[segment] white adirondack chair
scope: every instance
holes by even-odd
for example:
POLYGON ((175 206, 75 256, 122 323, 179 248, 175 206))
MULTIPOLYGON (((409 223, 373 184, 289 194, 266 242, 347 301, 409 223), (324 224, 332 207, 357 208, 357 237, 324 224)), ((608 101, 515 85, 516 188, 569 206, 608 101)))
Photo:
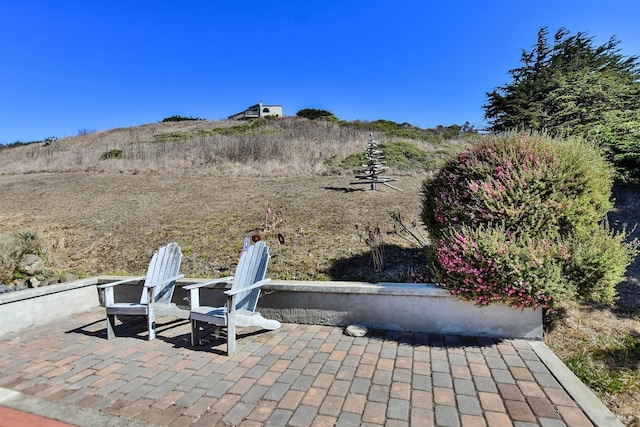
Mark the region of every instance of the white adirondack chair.
POLYGON ((190 292, 191 345, 200 344, 200 330, 199 321, 227 328, 227 355, 233 355, 236 351, 236 327, 259 327, 269 330, 274 330, 280 328, 280 322, 265 318, 255 311, 262 286, 272 279, 264 279, 269 259, 268 246, 262 241, 258 241, 255 245, 250 246, 241 256, 234 276, 225 277, 204 283, 185 286, 190 292), (200 289, 213 284, 232 281, 231 289, 224 292, 227 296, 227 303, 225 307, 200 306, 200 289))
POLYGON ((101 289, 106 310, 107 338, 114 338, 115 316, 146 316, 148 325, 148 339, 153 340, 156 336, 156 315, 166 315, 187 318, 186 314, 181 315, 179 311, 186 312, 186 310, 181 310, 171 302, 175 286, 175 281, 185 276, 178 273, 181 263, 182 255, 181 248, 175 243, 170 243, 155 252, 149 265, 147 275, 104 284, 97 287, 101 289), (140 302, 124 303, 114 303, 114 287, 119 285, 138 281, 145 279, 140 302))

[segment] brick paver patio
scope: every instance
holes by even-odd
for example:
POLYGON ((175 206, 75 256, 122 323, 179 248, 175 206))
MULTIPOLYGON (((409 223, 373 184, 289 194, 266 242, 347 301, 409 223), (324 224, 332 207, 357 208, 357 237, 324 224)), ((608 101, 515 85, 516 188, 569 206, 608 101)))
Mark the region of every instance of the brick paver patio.
POLYGON ((535 353, 528 341, 374 331, 369 337, 357 338, 344 335, 341 327, 285 324, 277 331, 245 330, 239 334, 237 355, 225 356, 226 343, 212 340, 195 349, 189 347, 189 323, 183 320, 161 319, 156 340, 147 342, 144 323, 134 326, 120 325, 117 338, 107 342, 103 308, 43 326, 0 337, 0 387, 20 392, 72 410, 80 408, 155 425, 184 426, 409 426, 530 426, 590 426, 591 422, 535 353))

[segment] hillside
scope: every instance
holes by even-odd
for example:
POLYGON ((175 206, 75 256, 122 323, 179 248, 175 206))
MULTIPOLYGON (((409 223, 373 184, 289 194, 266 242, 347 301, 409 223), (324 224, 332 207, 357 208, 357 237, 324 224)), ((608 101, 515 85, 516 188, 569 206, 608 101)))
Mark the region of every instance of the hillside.
MULTIPOLYGON (((35 143, 0 150, 0 174, 18 174, 44 172, 63 172, 78 171, 134 173, 168 171, 186 171, 221 176, 306 176, 339 172, 331 160, 341 160, 364 149, 370 132, 383 141, 411 141, 437 159, 442 157, 452 146, 459 145, 459 140, 445 140, 436 130, 404 129, 396 124, 396 132, 376 131, 376 122, 370 125, 361 122, 351 123, 311 120, 295 117, 274 120, 263 119, 252 122, 220 121, 189 121, 165 122, 110 130, 54 140, 50 143, 35 143)), ((382 121, 386 128, 390 122, 382 121)))

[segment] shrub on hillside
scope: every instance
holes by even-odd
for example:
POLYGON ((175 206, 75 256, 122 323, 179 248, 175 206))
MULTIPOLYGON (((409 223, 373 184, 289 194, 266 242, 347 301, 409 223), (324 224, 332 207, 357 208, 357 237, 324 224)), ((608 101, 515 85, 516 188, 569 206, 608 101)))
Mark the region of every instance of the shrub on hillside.
MULTIPOLYGON (((394 169, 407 171, 412 170, 423 171, 426 166, 430 164, 430 154, 410 142, 388 142, 379 144, 379 148, 383 153, 386 162, 388 166, 394 169)), ((350 155, 339 163, 340 167, 351 170, 355 172, 366 162, 365 156, 363 152, 359 152, 350 155)))
POLYGON ((404 170, 423 170, 425 166, 429 163, 429 154, 425 151, 419 148, 414 144, 410 142, 389 142, 387 143, 381 143, 379 146, 383 153, 387 164, 395 169, 404 170))
POLYGON ((450 159, 435 177, 423 183, 422 220, 435 241, 435 260, 441 283, 455 294, 482 304, 500 301, 520 307, 550 306, 562 299, 576 296, 606 303, 613 302, 617 285, 634 254, 632 247, 623 241, 624 236, 612 234, 602 223, 611 206, 612 170, 596 148, 578 140, 553 139, 545 135, 512 134, 507 136, 492 137, 450 159))
POLYGON ((189 117, 177 115, 167 117, 160 121, 161 123, 164 122, 170 122, 189 121, 199 121, 204 120, 204 119, 196 117, 189 117))
POLYGON ((320 109, 308 108, 299 110, 296 114, 296 116, 306 118, 310 120, 314 120, 319 118, 324 117, 328 118, 335 117, 334 114, 329 111, 320 109))
POLYGON ((100 156, 100 160, 114 159, 121 158, 124 152, 120 149, 112 149, 102 153, 100 156))
POLYGON ((460 140, 472 140, 477 139, 478 134, 476 129, 467 122, 463 125, 453 125, 447 126, 439 125, 434 128, 426 128, 424 129, 406 122, 402 124, 384 119, 372 121, 363 121, 359 120, 349 121, 340 121, 340 125, 363 129, 371 131, 384 133, 386 137, 390 137, 416 140, 435 143, 440 143, 444 141, 457 139, 460 140))
POLYGON ((44 139, 43 144, 44 146, 48 146, 52 144, 57 141, 57 137, 48 137, 44 139))

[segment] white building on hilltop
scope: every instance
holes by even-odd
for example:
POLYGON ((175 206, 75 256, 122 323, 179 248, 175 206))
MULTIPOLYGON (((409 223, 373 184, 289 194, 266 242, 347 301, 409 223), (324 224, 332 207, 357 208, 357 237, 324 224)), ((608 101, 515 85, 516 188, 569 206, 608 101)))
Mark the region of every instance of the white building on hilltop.
POLYGON ((250 120, 268 116, 283 117, 283 109, 282 105, 264 105, 261 100, 258 104, 249 107, 245 110, 241 112, 232 115, 228 117, 228 120, 250 120))

